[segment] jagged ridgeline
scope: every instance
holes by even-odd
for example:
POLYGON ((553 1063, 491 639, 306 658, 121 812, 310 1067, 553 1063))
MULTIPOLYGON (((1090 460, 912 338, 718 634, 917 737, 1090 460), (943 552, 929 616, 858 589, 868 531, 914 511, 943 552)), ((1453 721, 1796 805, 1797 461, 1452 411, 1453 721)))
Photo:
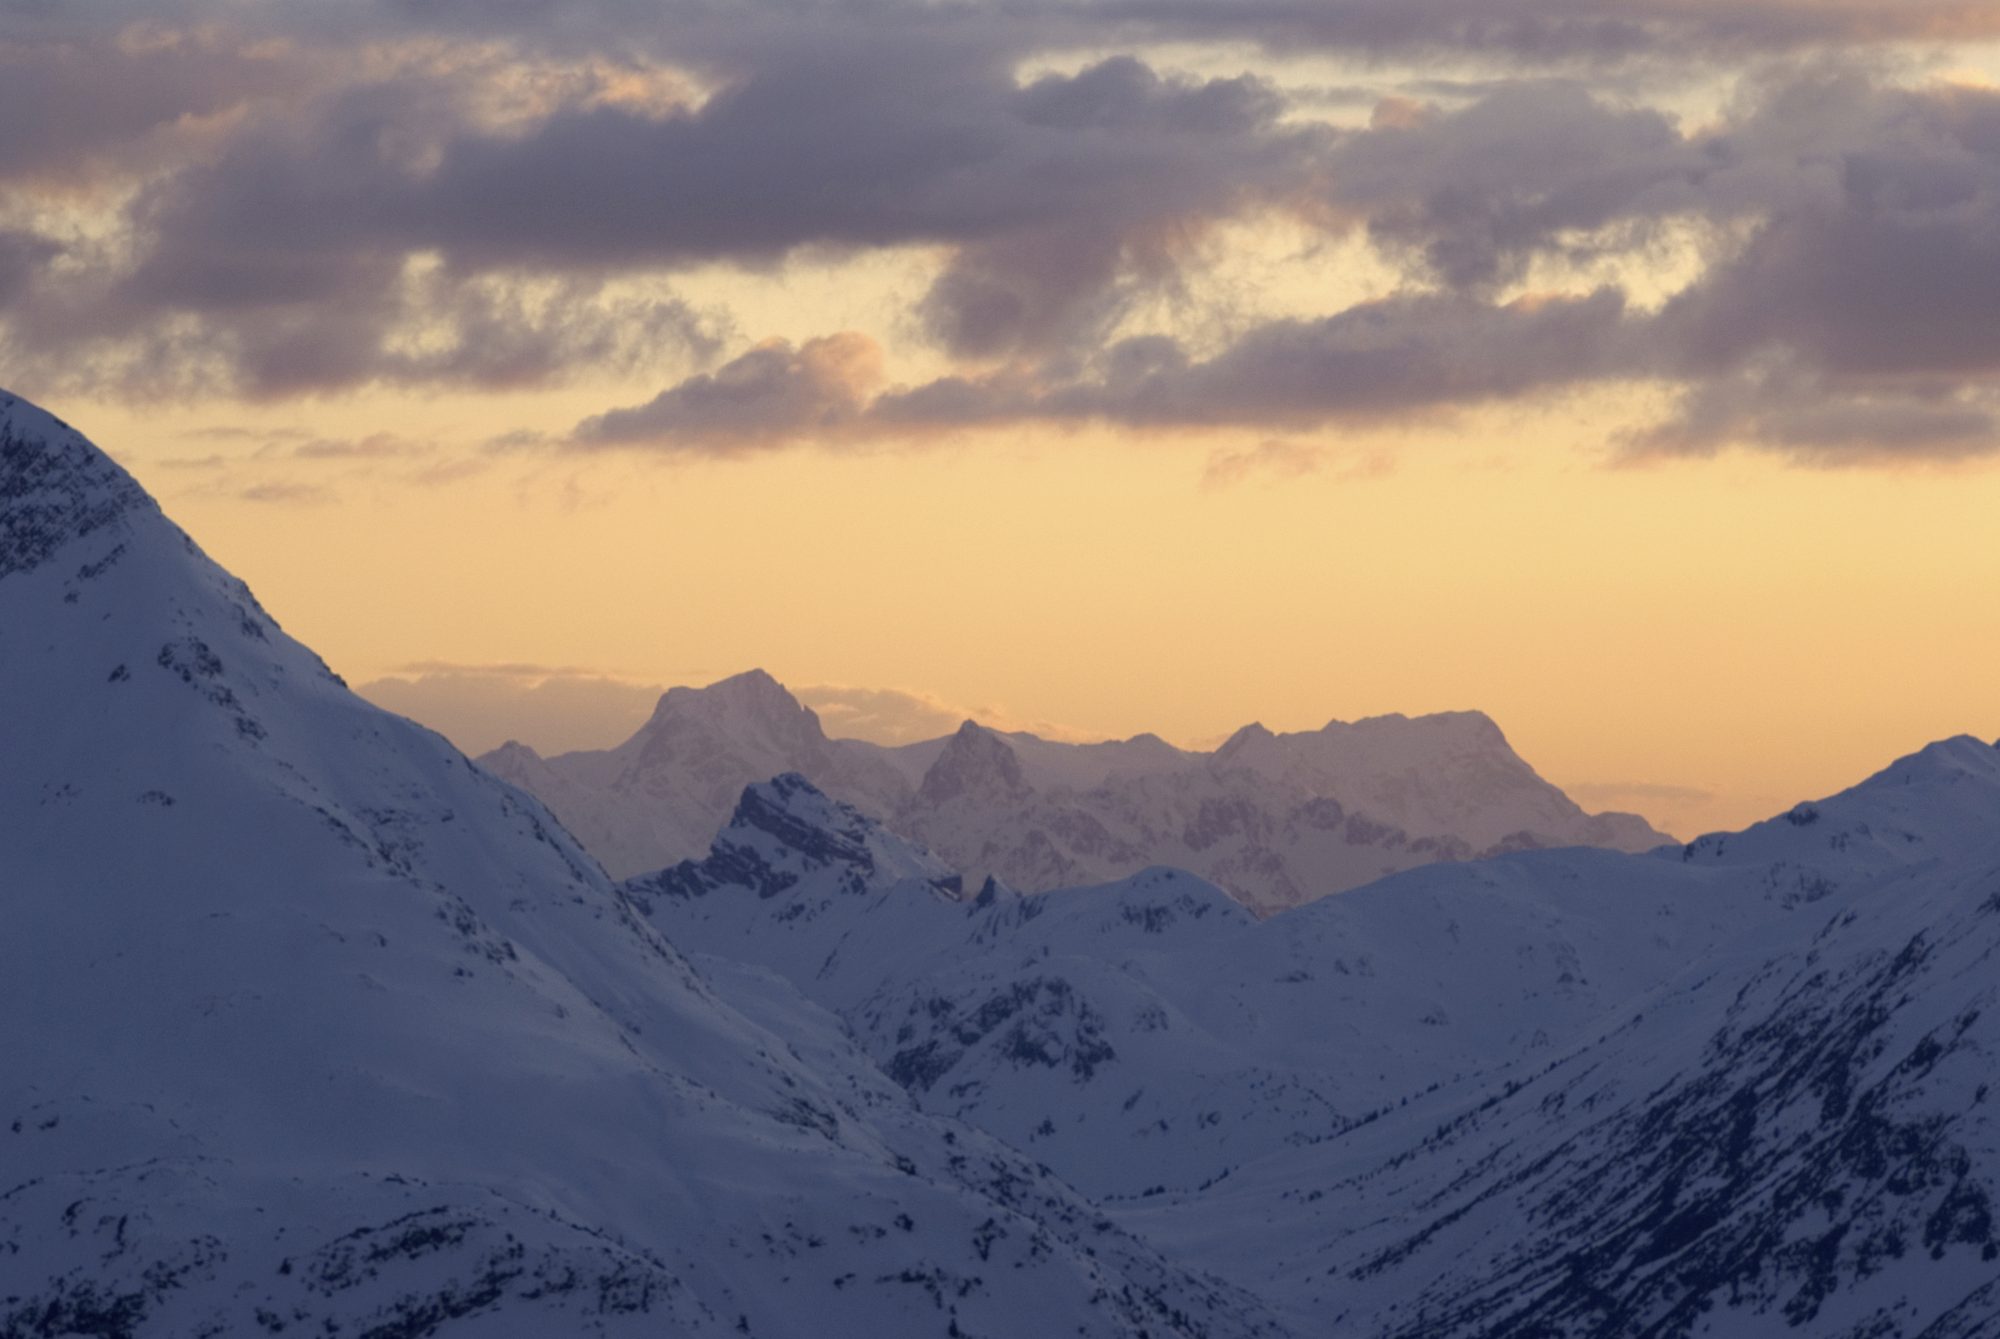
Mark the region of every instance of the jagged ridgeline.
MULTIPOLYGON (((311 1335, 1238 1336, 1560 1339, 1963 1339, 2000 1333, 1993 1058, 2000 1049, 2000 750, 1963 736, 1931 745, 1849 790, 1745 830, 1651 851, 1535 850, 1418 868, 1262 920, 1207 879, 1169 867, 1032 895, 940 854, 797 774, 740 787, 705 852, 616 885, 544 807, 421 728, 357 700, 92 445, 32 405, 0 404, 0 1179, 0 1336, 311 1335)), ((908 785, 937 806, 1049 788, 1084 763, 975 728, 943 743, 908 785)), ((752 680, 731 688, 751 720, 784 690, 752 680)))
POLYGON ((1583 846, 1645 852, 1672 840, 1632 814, 1588 814, 1514 752, 1495 723, 1479 712, 1384 716, 1288 735, 1249 725, 1212 753, 1181 750, 1152 735, 1093 744, 1063 743, 968 722, 948 737, 895 747, 826 736, 818 717, 766 673, 752 670, 702 688, 672 688, 635 736, 613 749, 543 758, 517 741, 483 756, 483 765, 541 798, 614 874, 625 878, 705 853, 745 785, 790 772, 931 850, 976 884, 990 875, 1027 893, 1105 882, 1160 863, 1197 872, 1259 914, 1270 914, 1413 867, 1525 849, 1583 846))
POLYGON ((1035 1163, 987 1136, 928 1117, 793 997, 764 999, 754 1020, 721 1001, 539 804, 470 764, 435 734, 362 703, 185 537, 119 467, 61 422, 9 395, 0 402, 0 1018, 0 1335, 924 1335, 1253 1335, 1279 1332, 1253 1298, 1164 1260, 1035 1163))

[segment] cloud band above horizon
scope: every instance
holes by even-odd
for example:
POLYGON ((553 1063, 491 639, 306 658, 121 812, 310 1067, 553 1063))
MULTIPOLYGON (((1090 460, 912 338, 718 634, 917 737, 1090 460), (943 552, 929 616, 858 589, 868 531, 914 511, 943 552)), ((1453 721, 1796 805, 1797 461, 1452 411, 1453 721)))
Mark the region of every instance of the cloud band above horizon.
POLYGON ((615 376, 659 390, 592 415, 543 445, 727 456, 808 443, 849 450, 1028 425, 1275 432, 1411 420, 1609 386, 1646 390, 1670 406, 1613 442, 1627 459, 1756 447, 1817 464, 1975 457, 2000 442, 2000 88, 1963 72, 2000 32, 1988 5, 1754 3, 1289 3, 910 6, 636 10, 556 2, 520 6, 175 4, 137 21, 112 4, 0 17, 0 117, 24 130, 0 147, 0 349, 22 385, 131 398, 204 396, 268 402, 380 388, 511 390, 615 376), (923 279, 873 326, 781 335, 744 326, 725 280, 886 255, 911 257, 923 279), (1297 237, 1292 292, 1259 291, 1229 269, 1245 236, 1297 237))

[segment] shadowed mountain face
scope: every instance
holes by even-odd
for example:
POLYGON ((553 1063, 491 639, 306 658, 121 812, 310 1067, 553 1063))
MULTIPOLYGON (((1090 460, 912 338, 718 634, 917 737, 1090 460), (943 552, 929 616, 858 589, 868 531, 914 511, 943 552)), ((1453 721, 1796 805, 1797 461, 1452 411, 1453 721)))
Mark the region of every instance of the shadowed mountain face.
POLYGON ((1670 840, 1633 815, 1588 815, 1520 759, 1491 720, 1476 712, 1380 717, 1287 736, 1247 726, 1211 755, 1178 750, 1153 736, 1089 745, 1063 744, 966 723, 951 737, 895 748, 826 738, 816 717, 765 674, 755 671, 700 689, 673 689, 641 732, 618 749, 545 758, 511 743, 481 762, 544 800, 616 875, 629 875, 702 854, 744 785, 790 771, 923 844, 975 882, 989 874, 1031 893, 1119 878, 1156 863, 1194 870, 1263 915, 1419 865, 1523 849, 1583 845, 1639 852, 1670 840))
MULTIPOLYGON (((770 1335, 1394 1336, 1398 1339, 1974 1338, 2000 1329, 2000 1144, 1991 1065, 2000 1036, 2000 750, 1963 736, 1933 744, 1847 791, 1746 829, 1640 855, 1576 848, 1437 862, 1261 920, 1203 877, 1163 867, 1036 897, 978 878, 792 772, 744 788, 707 854, 616 886, 542 807, 420 728, 359 701, 89 443, 34 407, 0 394, 0 1018, 0 1335, 770 1335)), ((1152 740, 1079 750, 971 727, 919 751, 834 750, 892 788, 898 815, 1158 787, 1197 770, 1348 790, 1413 825, 1443 813, 1479 832, 1455 798, 1517 775, 1489 721, 1460 715, 1237 740, 1193 761, 1152 740)), ((647 743, 752 739, 761 758, 832 745, 774 683, 754 677, 664 702, 647 743)), ((1325 831, 1357 821, 1346 800, 1319 799, 1325 831)))
POLYGON ((710 856, 628 884, 635 901, 716 980, 781 975, 843 1020, 883 1070, 924 1106, 1001 1134, 1106 1203, 1108 1215, 1185 1261, 1221 1271, 1307 1333, 1385 1334, 1417 1339, 1805 1334, 1877 1339, 1986 1335, 2000 1322, 2000 1124, 1993 1121, 1991 1060, 2000 1039, 2000 749, 1964 737, 1934 744, 1844 793, 1744 830, 1645 855, 1551 850, 1424 868, 1260 922, 1208 883, 1174 870, 1149 870, 1113 884, 1025 898, 991 882, 970 897, 936 859, 794 777, 750 788, 710 856))
POLYGON ((0 1334, 767 1335, 1006 1333, 1244 1335, 1273 1332, 1254 1300, 1167 1264, 1030 1161, 983 1135, 924 1116, 788 986, 726 1005, 538 803, 471 764, 436 735, 363 703, 182 534, 114 463, 53 417, 0 394, 0 915, 0 1334))

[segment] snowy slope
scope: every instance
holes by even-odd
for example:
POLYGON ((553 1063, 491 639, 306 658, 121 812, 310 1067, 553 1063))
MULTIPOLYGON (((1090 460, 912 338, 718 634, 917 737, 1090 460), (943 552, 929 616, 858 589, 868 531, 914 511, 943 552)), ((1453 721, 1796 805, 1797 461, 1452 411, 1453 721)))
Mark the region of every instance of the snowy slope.
POLYGON ((1316 1325, 1391 1336, 1764 1335, 1787 1332, 1870 1339, 1988 1335, 2000 1328, 2000 1245, 1993 1210, 2000 1183, 2000 1125, 1993 1113, 1994 1056, 2000 1052, 2000 751, 1963 737, 1931 746, 1844 795, 1720 843, 1755 883, 1768 856, 1838 872, 1797 915, 1766 921, 1607 1018, 1600 1033, 1459 1086, 1336 1141, 1268 1158, 1202 1195, 1161 1197, 1125 1217, 1157 1238, 1226 1270, 1316 1325), (1863 850, 1862 830, 1888 840, 1863 850))
POLYGON ((1254 1302, 1164 1263, 1058 1181, 990 1139, 921 1114, 794 993, 730 986, 753 1017, 723 1002, 536 803, 470 764, 434 734, 362 703, 191 543, 111 461, 42 411, 0 394, 0 908, 0 1334, 763 1334, 1245 1334, 1269 1332, 1254 1302))
POLYGON ((1261 922, 1195 877, 1158 869, 1106 886, 1025 898, 990 884, 968 899, 937 862, 791 777, 750 791, 710 858, 631 885, 650 913, 712 973, 777 973, 833 1012, 923 1105, 996 1131, 1109 1203, 1111 1215, 1171 1255, 1219 1270, 1309 1333, 1453 1336, 1972 1336, 2000 1327, 2000 1245, 1993 1215, 2000 1151, 1989 1088, 2000 1043, 2000 749, 1963 737, 1932 745, 1845 792, 1754 827, 1645 857, 1572 849, 1425 868, 1261 922))
POLYGON ((673 941, 692 952, 774 970, 844 1019, 878 1062, 931 1109, 973 1122, 1028 1150, 1093 1195, 1132 1195, 1161 1186, 1189 1190, 1257 1156, 1329 1136, 1423 1088, 1547 1050, 1745 928, 1790 913, 1803 897, 1775 878, 1747 891, 1739 874, 1692 861, 1642 859, 1589 850, 1528 853, 1475 864, 1435 865, 1261 922, 1214 886, 1180 871, 1153 869, 1107 885, 1025 897, 993 884, 971 897, 942 863, 794 776, 749 788, 711 856, 626 885, 673 941))
POLYGON ((923 844, 975 883, 990 875, 1030 893, 1110 881, 1155 864, 1191 869, 1264 915, 1417 866, 1523 849, 1587 845, 1642 852, 1669 840, 1632 815, 1589 815, 1522 761, 1488 717, 1470 712, 1331 723, 1320 731, 1280 735, 1248 726, 1213 754, 1185 752, 1151 735, 1093 744, 1067 744, 967 723, 944 739, 892 748, 826 738, 816 717, 767 675, 753 672, 701 689, 672 689, 646 727, 617 749, 544 759, 513 743, 481 760, 495 772, 543 799, 617 876, 628 876, 702 855, 744 785, 790 771, 923 844))

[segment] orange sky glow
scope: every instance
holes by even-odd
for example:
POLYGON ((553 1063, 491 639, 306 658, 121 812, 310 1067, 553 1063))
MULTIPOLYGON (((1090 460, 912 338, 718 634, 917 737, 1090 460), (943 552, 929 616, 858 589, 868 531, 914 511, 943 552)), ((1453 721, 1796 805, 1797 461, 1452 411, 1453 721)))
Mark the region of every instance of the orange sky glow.
POLYGON ((1770 815, 1946 734, 2000 735, 1999 342, 1986 289, 2000 283, 2000 65, 1986 8, 1923 3, 1865 23, 1854 8, 1773 0, 1758 6, 1649 5, 1655 50, 1608 51, 1588 33, 1552 55, 1506 37, 1240 33, 1006 30, 934 14, 895 39, 992 77, 981 96, 936 113, 986 158, 937 171, 905 104, 858 112, 835 146, 809 141, 813 118, 843 118, 875 55, 693 24, 640 55, 582 20, 561 32, 405 30, 321 12, 316 27, 260 5, 0 20, 0 75, 127 71, 131 95, 90 122, 52 109, 0 163, 0 384, 40 400, 107 447, 288 627, 364 691, 392 677, 568 684, 563 723, 492 718, 454 727, 472 750, 522 731, 540 748, 606 744, 636 725, 650 690, 761 667, 820 701, 828 724, 895 740, 966 715, 1047 733, 1210 744, 1251 719, 1285 730, 1380 713, 1484 709, 1532 764, 1591 808, 1634 809, 1681 837, 1770 815), (703 199, 563 195, 596 145, 638 145, 601 180, 640 183, 656 161, 721 174, 703 199), (836 176, 791 201, 766 179, 838 150, 893 183, 845 201, 836 176), (839 704, 858 689, 902 694, 864 721, 839 704), (495 206, 482 170, 520 186, 495 206))

